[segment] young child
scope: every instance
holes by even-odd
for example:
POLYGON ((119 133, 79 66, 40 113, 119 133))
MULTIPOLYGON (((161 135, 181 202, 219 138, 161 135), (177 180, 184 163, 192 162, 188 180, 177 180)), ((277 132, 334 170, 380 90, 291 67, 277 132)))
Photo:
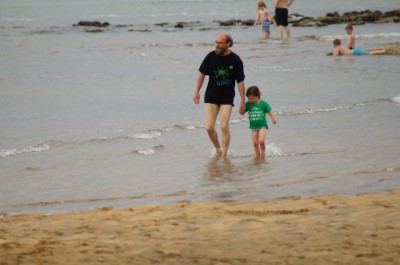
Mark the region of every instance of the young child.
POLYGON ((254 28, 257 24, 261 23, 262 25, 262 34, 265 39, 269 39, 270 35, 270 26, 271 24, 275 24, 275 21, 269 12, 265 3, 266 2, 260 1, 258 3, 258 8, 257 13, 254 24, 254 28))
POLYGON ((340 39, 336 39, 333 41, 333 45, 335 49, 333 53, 334 56, 346 55, 349 56, 356 55, 354 56, 365 55, 382 55, 387 54, 387 49, 376 50, 368 51, 358 48, 353 48, 355 49, 351 50, 341 45, 341 43, 340 39))
POLYGON ((353 50, 355 47, 355 36, 353 32, 353 28, 352 24, 348 24, 345 29, 348 35, 347 41, 348 43, 348 49, 353 50))
POLYGON ((261 95, 260 91, 257 86, 250 86, 246 92, 246 96, 248 99, 245 106, 245 110, 239 113, 242 115, 246 112, 248 112, 248 115, 250 124, 251 134, 253 142, 255 153, 257 159, 265 157, 265 153, 266 147, 265 142, 266 134, 268 127, 267 123, 266 114, 269 115, 273 124, 276 124, 276 118, 274 114, 270 105, 265 101, 260 99, 261 95))

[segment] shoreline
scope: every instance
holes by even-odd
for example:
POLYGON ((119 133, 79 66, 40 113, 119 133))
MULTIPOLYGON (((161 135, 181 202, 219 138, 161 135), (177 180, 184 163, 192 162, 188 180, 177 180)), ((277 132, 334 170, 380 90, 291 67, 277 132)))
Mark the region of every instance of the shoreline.
POLYGON ((329 195, 303 199, 295 196, 257 203, 199 203, 181 202, 168 206, 147 205, 121 209, 105 207, 92 211, 61 213, 52 215, 36 214, 26 214, 0 217, 0 260, 6 265, 19 264, 147 264, 266 264, 314 264, 396 264, 400 258, 400 191, 396 190, 384 194, 372 193, 340 197, 329 195))

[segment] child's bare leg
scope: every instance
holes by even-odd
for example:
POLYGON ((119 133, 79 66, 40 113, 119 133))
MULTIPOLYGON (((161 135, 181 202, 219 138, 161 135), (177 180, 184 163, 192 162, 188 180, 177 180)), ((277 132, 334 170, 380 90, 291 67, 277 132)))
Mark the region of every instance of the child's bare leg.
POLYGON ((258 137, 258 141, 260 148, 260 155, 261 157, 265 157, 266 145, 265 140, 266 136, 266 132, 267 132, 266 128, 263 128, 259 130, 258 137))
POLYGON ((260 146, 258 141, 259 137, 259 132, 257 131, 252 131, 252 137, 254 149, 256 158, 258 159, 261 155, 260 150, 260 146))
POLYGON ((382 55, 387 54, 387 49, 383 49, 381 50, 374 50, 369 53, 372 55, 382 55))

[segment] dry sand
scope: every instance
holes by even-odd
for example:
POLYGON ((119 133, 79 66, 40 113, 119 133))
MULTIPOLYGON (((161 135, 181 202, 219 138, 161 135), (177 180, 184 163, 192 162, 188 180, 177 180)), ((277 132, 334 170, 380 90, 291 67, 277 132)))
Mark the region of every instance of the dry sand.
POLYGON ((307 199, 292 197, 259 203, 242 204, 198 203, 181 202, 169 207, 145 206, 124 209, 114 209, 106 207, 93 211, 50 215, 34 214, 12 216, 6 215, 0 219, 0 265, 23 264, 64 264, 141 264, 205 264, 209 265, 236 264, 324 264, 344 264, 349 265, 364 264, 400 264, 400 190, 386 194, 366 194, 347 197, 323 196, 307 199))

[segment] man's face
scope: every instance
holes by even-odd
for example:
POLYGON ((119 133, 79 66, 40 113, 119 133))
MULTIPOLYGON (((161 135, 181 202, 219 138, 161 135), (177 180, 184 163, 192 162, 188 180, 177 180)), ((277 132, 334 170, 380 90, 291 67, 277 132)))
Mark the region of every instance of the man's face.
POLYGON ((229 48, 229 42, 226 41, 226 37, 222 35, 220 35, 215 39, 216 53, 218 55, 223 55, 229 48))

